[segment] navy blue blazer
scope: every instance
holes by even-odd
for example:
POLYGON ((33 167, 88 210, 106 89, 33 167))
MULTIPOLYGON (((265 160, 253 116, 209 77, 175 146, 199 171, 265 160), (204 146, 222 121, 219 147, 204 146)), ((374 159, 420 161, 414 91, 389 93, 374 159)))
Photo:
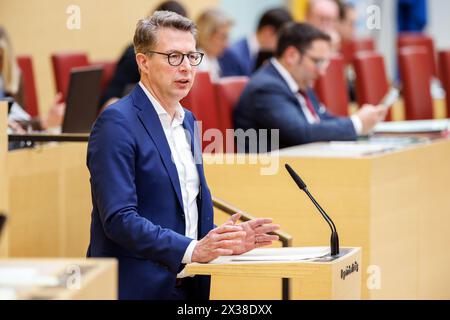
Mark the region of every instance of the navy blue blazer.
POLYGON ((255 66, 256 61, 254 60, 257 58, 250 55, 250 48, 249 50, 247 39, 243 38, 235 43, 231 46, 225 50, 223 54, 218 60, 221 70, 221 77, 234 76, 250 76, 252 73, 255 66))
MULTIPOLYGON (((116 257, 119 263, 119 299, 170 299, 175 283, 177 274, 182 268, 182 258, 191 240, 185 236, 185 221, 180 184, 175 164, 171 159, 171 152, 158 116, 154 108, 139 85, 130 94, 104 110, 95 123, 89 140, 87 156, 87 164, 89 168, 93 207, 91 221, 91 236, 87 257, 116 257)), ((213 210, 211 196, 205 178, 200 153, 196 160, 200 181, 200 191, 197 201, 199 213, 198 232, 199 239, 205 236, 213 227, 213 210)), ((194 277, 197 290, 189 299, 209 299, 209 277, 194 277)), ((199 141, 194 138, 194 115, 186 109, 183 127, 190 132, 192 150, 199 150, 199 141)))
POLYGON ((312 90, 307 92, 321 121, 316 124, 308 124, 297 97, 290 89, 286 82, 275 68, 272 63, 267 63, 258 70, 250 80, 243 92, 237 104, 233 114, 235 128, 244 130, 253 129, 279 129, 280 139, 280 148, 321 141, 346 140, 355 140, 357 136, 351 119, 346 117, 337 117, 328 112, 320 103, 312 90))

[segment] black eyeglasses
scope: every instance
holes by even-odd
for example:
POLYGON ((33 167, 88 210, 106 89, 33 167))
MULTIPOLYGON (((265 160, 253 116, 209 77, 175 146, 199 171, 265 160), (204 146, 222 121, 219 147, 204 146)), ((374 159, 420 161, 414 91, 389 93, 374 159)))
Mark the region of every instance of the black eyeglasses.
POLYGON ((176 51, 171 53, 165 53, 153 51, 147 51, 147 53, 153 53, 167 56, 168 62, 171 66, 177 66, 181 65, 183 61, 185 56, 187 57, 189 62, 191 66, 198 66, 201 62, 203 58, 204 54, 205 53, 197 52, 191 52, 184 54, 180 52, 176 51))
POLYGON ((330 63, 330 61, 329 59, 325 59, 313 57, 307 54, 304 54, 304 56, 308 57, 314 64, 317 69, 327 69, 330 63))

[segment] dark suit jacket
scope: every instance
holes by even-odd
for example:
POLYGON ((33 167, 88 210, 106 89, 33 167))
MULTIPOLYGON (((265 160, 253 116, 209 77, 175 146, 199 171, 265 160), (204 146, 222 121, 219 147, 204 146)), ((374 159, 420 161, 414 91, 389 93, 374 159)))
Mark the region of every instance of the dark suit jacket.
POLYGON ((221 77, 234 76, 250 76, 254 70, 255 62, 255 57, 250 56, 250 48, 249 50, 247 39, 243 38, 235 43, 231 46, 225 50, 224 54, 218 59, 221 70, 221 77))
MULTIPOLYGON (((90 245, 88 251, 88 257, 116 257, 119 263, 119 299, 170 299, 177 273, 182 269, 182 258, 191 240, 185 236, 185 221, 180 184, 175 164, 171 159, 171 152, 158 116, 152 105, 139 85, 130 94, 104 110, 94 125, 88 145, 87 164, 89 169, 93 204, 90 245)), ((199 213, 198 235, 199 239, 205 236, 213 227, 213 211, 211 197, 205 178, 201 161, 201 154, 197 154, 197 165, 201 186, 197 201, 199 213)), ((195 277, 197 290, 190 298, 197 299, 209 299, 209 277, 195 277)), ((194 115, 186 110, 183 126, 194 138, 194 115)), ((197 151, 200 142, 192 138, 190 142, 195 141, 197 151)))
POLYGON ((140 79, 140 75, 135 57, 134 49, 133 45, 129 45, 126 49, 122 55, 117 65, 116 69, 112 78, 109 84, 101 98, 99 103, 99 107, 101 107, 111 98, 115 97, 120 98, 124 96, 124 93, 128 85, 132 85, 138 83, 140 79))
POLYGON ((235 129, 280 129, 280 148, 320 141, 345 140, 354 140, 357 136, 352 121, 348 118, 336 117, 326 111, 320 104, 313 91, 309 89, 308 94, 313 103, 314 107, 322 122, 315 124, 309 124, 304 115, 297 97, 290 89, 287 84, 272 63, 267 63, 256 72, 249 82, 239 100, 233 114, 235 129))

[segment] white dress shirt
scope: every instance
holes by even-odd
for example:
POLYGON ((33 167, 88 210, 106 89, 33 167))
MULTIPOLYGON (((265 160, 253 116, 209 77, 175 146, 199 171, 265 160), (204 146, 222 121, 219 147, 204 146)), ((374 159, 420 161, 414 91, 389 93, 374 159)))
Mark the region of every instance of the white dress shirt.
MULTIPOLYGON (((288 85, 290 89, 298 99, 303 113, 305 117, 309 124, 315 124, 321 121, 315 117, 308 108, 305 100, 303 96, 298 92, 300 88, 289 72, 276 58, 271 58, 271 62, 275 68, 277 70, 288 85)), ((362 123, 359 117, 353 114, 350 118, 356 131, 357 135, 360 135, 362 131, 362 123)), ((321 108, 325 108, 322 104, 321 108)))
POLYGON ((221 69, 217 58, 211 58, 205 54, 200 65, 197 68, 198 71, 204 71, 209 72, 212 82, 216 82, 220 79, 221 75, 221 69))
MULTIPOLYGON (((174 161, 177 171, 181 189, 186 228, 185 231, 185 236, 193 239, 187 249, 181 263, 191 263, 192 254, 197 241, 198 233, 198 209, 196 200, 199 193, 200 181, 197 169, 191 149, 191 144, 182 125, 184 120, 185 112, 179 103, 173 120, 167 112, 145 87, 140 81, 139 84, 150 101, 158 115, 168 143, 171 151, 172 159, 174 161)), ((184 270, 176 276, 180 278, 183 277, 184 270)))

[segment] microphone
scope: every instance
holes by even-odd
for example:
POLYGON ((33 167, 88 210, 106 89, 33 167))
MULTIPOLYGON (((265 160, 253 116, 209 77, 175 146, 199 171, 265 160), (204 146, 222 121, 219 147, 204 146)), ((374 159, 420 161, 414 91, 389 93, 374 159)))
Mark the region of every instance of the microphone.
POLYGON ((327 222, 330 227, 331 231, 330 247, 331 251, 331 256, 335 256, 339 254, 339 240, 337 230, 332 220, 326 213, 323 209, 317 202, 313 196, 312 196, 303 180, 298 175, 288 164, 284 164, 286 169, 299 188, 305 192, 316 207, 323 217, 327 222))

